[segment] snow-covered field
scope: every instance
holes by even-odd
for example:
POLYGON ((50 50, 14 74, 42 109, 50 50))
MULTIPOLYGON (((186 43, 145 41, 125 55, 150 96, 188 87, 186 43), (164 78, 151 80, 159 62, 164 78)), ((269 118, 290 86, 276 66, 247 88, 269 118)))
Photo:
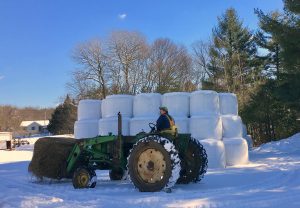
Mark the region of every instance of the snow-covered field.
POLYGON ((247 165, 243 166, 228 167, 224 169, 209 170, 204 179, 199 184, 181 185, 177 185, 173 188, 172 193, 159 192, 155 193, 140 193, 128 181, 116 182, 109 181, 107 171, 98 171, 98 183, 95 189, 78 190, 74 190, 70 180, 60 181, 49 181, 41 183, 36 183, 27 172, 27 167, 32 155, 32 145, 25 146, 15 151, 0 151, 0 207, 95 207, 223 207, 241 207, 245 208, 252 207, 300 207, 300 132, 292 137, 278 142, 269 143, 257 148, 250 152, 250 158, 251 162, 247 165))

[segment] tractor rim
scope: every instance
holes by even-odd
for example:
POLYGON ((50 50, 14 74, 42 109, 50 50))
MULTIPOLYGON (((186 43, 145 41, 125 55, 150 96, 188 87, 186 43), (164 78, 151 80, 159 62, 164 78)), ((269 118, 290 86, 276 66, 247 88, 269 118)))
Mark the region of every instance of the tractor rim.
POLYGON ((162 180, 164 178, 166 167, 166 162, 162 153, 159 151, 155 149, 147 149, 140 154, 138 160, 138 166, 137 170, 140 177, 146 182, 151 183, 155 183, 162 180))
POLYGON ((85 187, 87 186, 89 181, 89 177, 87 173, 83 173, 83 172, 79 174, 78 179, 79 180, 77 180, 80 187, 85 187))

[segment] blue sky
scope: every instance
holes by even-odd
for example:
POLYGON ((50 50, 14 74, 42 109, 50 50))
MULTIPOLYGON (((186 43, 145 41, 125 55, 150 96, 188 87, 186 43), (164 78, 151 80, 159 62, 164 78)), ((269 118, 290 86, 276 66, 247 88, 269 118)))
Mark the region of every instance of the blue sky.
POLYGON ((95 0, 70 1, 50 0, 0 0, 0 104, 10 104, 18 106, 54 107, 58 102, 60 97, 67 93, 65 85, 70 79, 70 73, 77 67, 71 58, 72 49, 79 43, 97 37, 104 38, 113 30, 130 30, 142 32, 151 41, 160 37, 167 37, 177 42, 188 46, 196 40, 206 40, 211 33, 212 28, 216 25, 217 19, 227 8, 231 7, 235 8, 247 27, 253 30, 257 28, 257 18, 253 12, 254 8, 259 8, 266 12, 282 8, 282 0, 195 0, 191 1, 151 0, 146 1, 140 0, 109 0, 105 1, 95 0))

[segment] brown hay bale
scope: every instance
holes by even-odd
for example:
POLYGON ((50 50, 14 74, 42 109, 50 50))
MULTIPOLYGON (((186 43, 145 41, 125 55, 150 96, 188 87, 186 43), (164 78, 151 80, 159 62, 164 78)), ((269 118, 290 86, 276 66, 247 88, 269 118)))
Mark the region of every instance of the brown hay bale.
POLYGON ((67 159, 72 149, 77 141, 75 139, 71 138, 46 137, 45 137, 37 140, 34 146, 34 150, 32 159, 29 165, 28 170, 30 172, 34 175, 39 178, 46 177, 54 179, 68 178, 69 177, 67 173, 66 167, 67 163, 67 159))

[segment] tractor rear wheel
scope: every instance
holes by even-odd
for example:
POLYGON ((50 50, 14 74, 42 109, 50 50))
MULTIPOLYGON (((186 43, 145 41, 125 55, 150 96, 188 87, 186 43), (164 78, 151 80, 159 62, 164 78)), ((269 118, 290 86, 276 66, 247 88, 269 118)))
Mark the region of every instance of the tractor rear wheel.
POLYGON ((134 145, 128 158, 128 169, 130 178, 134 185, 142 192, 153 192, 162 190, 164 188, 171 188, 176 182, 179 176, 180 168, 180 161, 178 153, 173 143, 167 139, 156 135, 150 135, 140 140, 134 145))
POLYGON ((109 176, 111 180, 122 180, 124 178, 125 172, 124 170, 120 168, 121 169, 113 169, 109 171, 109 176))
POLYGON ((197 140, 193 138, 191 138, 190 137, 187 151, 182 155, 181 162, 181 168, 180 177, 177 182, 177 183, 186 184, 192 182, 196 182, 200 181, 203 177, 207 170, 207 163, 208 163, 206 151, 205 150, 201 143, 197 140))
POLYGON ((72 178, 73 186, 75 189, 86 188, 94 188, 96 185, 97 181, 97 177, 95 171, 91 169, 89 169, 85 167, 81 167, 77 168, 73 175, 73 180, 72 178))

